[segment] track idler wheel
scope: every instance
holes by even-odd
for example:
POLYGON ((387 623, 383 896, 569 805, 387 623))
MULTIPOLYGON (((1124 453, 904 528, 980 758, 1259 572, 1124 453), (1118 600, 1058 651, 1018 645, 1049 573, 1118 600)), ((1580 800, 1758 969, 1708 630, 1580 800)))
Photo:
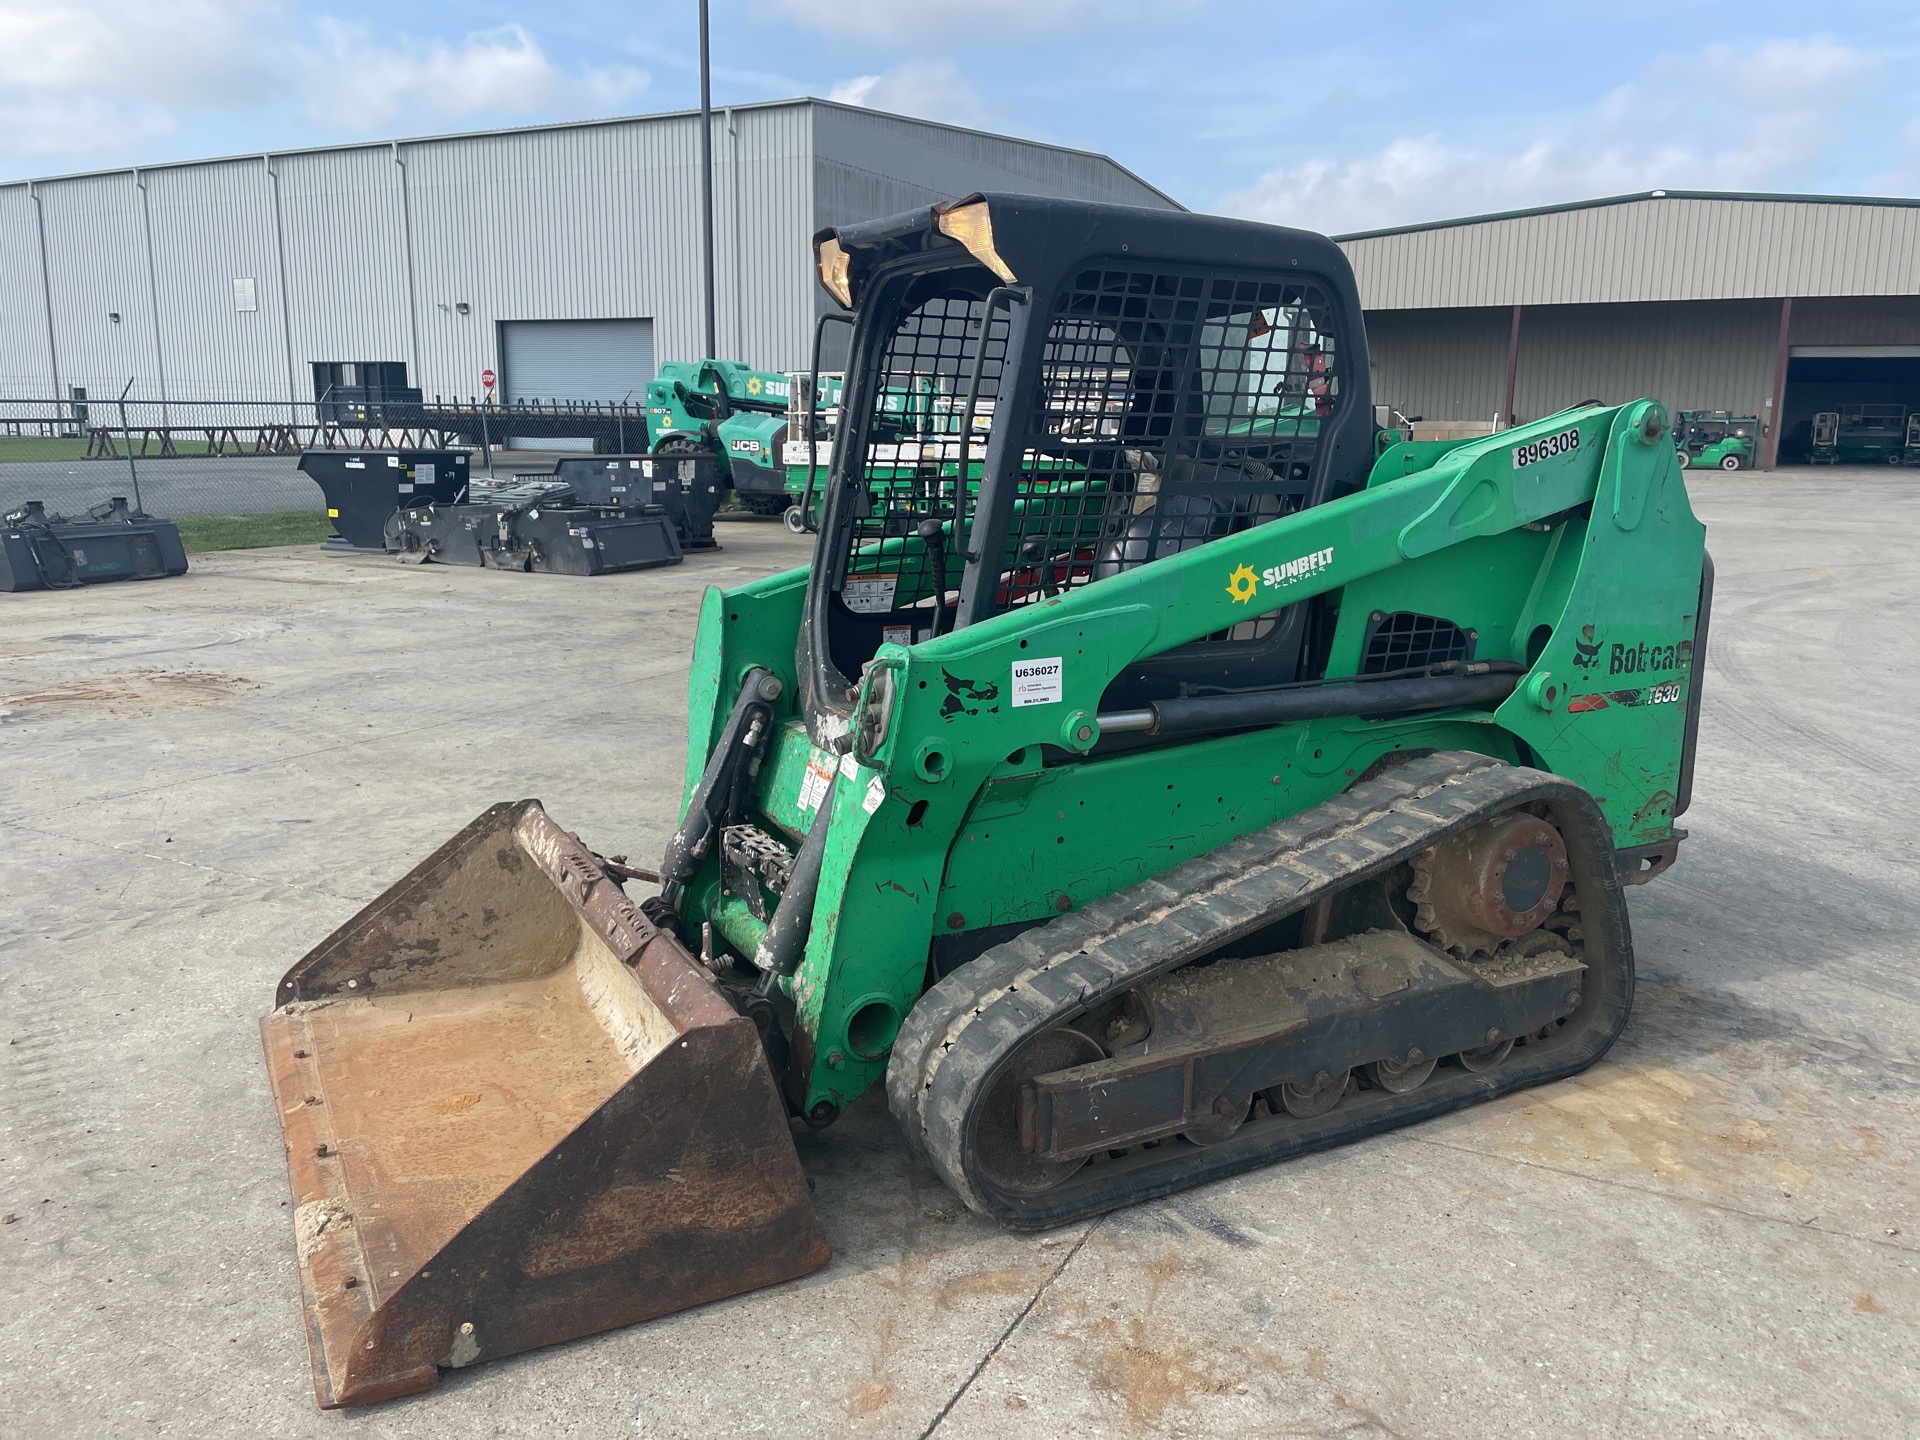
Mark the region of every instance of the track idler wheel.
POLYGON ((1021 1130, 1022 1091, 1035 1076, 1103 1059, 1106 1053, 1097 1042, 1071 1027, 1061 1027, 1039 1037, 1012 1056, 988 1095, 979 1114, 976 1144, 978 1163, 988 1179, 1007 1193, 1029 1195, 1042 1193, 1072 1177, 1086 1162, 1087 1156, 1062 1161, 1038 1156, 1023 1141, 1021 1130))

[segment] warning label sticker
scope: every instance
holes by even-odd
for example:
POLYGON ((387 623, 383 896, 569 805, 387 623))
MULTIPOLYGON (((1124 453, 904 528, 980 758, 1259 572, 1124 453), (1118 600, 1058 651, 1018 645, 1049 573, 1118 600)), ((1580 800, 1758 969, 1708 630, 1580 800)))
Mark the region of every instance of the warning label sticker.
POLYGON ((809 759, 798 797, 798 809, 805 811, 816 810, 825 795, 837 771, 836 757, 816 750, 809 759))
POLYGON ((1014 661, 1011 668, 1011 704, 1016 707, 1060 702, 1063 698, 1063 664, 1061 656, 1041 659, 1014 661))
POLYGON ((848 609, 856 613, 865 614, 886 613, 892 611, 898 578, 896 574, 850 575, 844 582, 842 597, 848 609))

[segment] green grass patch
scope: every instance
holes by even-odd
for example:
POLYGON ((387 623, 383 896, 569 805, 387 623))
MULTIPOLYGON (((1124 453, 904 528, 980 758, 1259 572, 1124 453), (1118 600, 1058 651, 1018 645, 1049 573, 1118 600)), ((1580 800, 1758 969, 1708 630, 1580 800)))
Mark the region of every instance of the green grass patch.
MULTIPOLYGON (((87 439, 28 436, 0 436, 0 463, 10 462, 82 460, 86 458, 87 439)), ((204 456, 210 453, 207 441, 177 438, 174 443, 175 456, 204 456)), ((133 440, 135 460, 161 460, 159 442, 153 439, 148 440, 145 455, 140 450, 141 438, 136 430, 133 440)), ((125 464, 125 440, 117 433, 113 437, 114 453, 112 457, 100 457, 102 463, 125 464)), ((228 453, 235 453, 230 445, 228 453)))
POLYGON ((193 553, 287 545, 319 544, 332 533, 332 525, 323 511, 298 511, 260 514, 182 517, 175 521, 186 552, 193 553))
POLYGON ((84 458, 86 443, 84 439, 26 436, 0 436, 0 463, 11 462, 79 460, 84 458))

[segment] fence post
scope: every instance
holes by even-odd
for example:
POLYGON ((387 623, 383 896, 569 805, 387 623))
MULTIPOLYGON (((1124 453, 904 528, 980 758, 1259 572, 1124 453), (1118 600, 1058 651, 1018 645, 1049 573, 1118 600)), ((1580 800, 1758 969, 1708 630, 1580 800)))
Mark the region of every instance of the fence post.
POLYGON ((144 511, 126 411, 126 397, 130 390, 134 379, 130 377, 119 398, 118 404, 133 492, 135 513, 144 515, 144 511))

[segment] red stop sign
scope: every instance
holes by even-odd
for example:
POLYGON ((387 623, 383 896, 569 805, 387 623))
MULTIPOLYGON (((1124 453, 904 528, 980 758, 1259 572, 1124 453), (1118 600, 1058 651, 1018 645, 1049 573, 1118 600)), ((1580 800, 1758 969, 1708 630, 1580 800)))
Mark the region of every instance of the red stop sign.
POLYGON ((481 382, 484 388, 491 389, 495 387, 496 381, 496 375, 494 370, 487 368, 482 371, 481 382))

